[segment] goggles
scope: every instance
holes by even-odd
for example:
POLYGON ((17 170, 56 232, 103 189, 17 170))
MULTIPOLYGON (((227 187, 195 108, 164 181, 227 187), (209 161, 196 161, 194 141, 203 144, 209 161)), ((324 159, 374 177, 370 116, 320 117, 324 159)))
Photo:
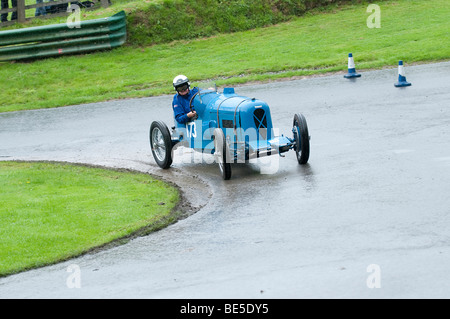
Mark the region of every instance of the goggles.
POLYGON ((176 91, 178 92, 182 92, 186 91, 189 87, 189 85, 187 84, 183 84, 181 85, 176 87, 176 91))

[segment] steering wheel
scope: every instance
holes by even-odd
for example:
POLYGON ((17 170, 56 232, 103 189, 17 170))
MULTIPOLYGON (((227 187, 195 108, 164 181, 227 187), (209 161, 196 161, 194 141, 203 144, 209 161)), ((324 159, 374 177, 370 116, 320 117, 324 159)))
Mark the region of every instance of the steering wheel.
MULTIPOLYGON (((201 92, 199 91, 195 93, 191 98, 189 103, 189 107, 192 113, 194 110, 193 105, 193 101, 196 96, 201 92)), ((198 117, 198 114, 196 114, 193 118, 195 121, 198 117)))

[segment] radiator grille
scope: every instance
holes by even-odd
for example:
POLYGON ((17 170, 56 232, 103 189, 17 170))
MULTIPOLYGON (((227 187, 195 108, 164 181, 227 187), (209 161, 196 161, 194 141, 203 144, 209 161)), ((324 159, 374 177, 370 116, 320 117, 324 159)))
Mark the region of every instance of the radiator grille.
POLYGON ((267 121, 266 114, 264 110, 260 108, 259 108, 255 110, 253 114, 255 125, 259 133, 263 139, 267 139, 267 121))

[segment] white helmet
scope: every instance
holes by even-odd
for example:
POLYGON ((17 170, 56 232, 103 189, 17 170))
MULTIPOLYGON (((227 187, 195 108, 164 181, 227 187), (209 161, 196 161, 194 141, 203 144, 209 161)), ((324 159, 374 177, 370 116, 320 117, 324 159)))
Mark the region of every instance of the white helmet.
POLYGON ((188 79, 185 75, 177 75, 173 80, 173 85, 175 89, 180 86, 187 83, 188 86, 190 86, 190 83, 188 79))

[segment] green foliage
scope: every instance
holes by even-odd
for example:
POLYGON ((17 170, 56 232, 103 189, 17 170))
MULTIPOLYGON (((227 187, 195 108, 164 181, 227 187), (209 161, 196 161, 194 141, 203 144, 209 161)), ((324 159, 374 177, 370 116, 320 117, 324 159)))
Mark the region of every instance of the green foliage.
POLYGON ((158 43, 163 43, 183 39, 190 39, 215 35, 221 33, 227 33, 247 30, 271 25, 285 21, 300 15, 313 8, 343 1, 333 0, 245 0, 165 0, 150 4, 143 10, 130 13, 128 20, 131 26, 129 34, 129 43, 142 46, 158 43))

